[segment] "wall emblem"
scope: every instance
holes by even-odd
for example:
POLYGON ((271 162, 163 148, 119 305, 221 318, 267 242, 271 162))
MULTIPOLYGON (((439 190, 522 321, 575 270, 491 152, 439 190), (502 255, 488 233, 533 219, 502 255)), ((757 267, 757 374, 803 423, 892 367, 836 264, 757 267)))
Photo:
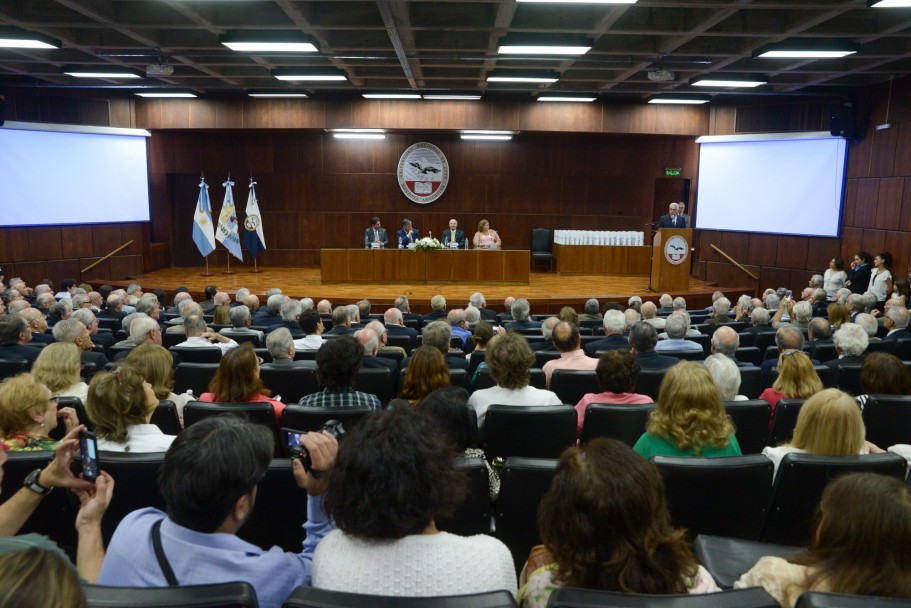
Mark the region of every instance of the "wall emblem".
POLYGON ((440 148, 427 142, 420 142, 412 145, 405 150, 398 163, 397 176, 400 187, 405 196, 414 202, 422 204, 432 203, 442 196, 446 189, 449 179, 449 167, 447 159, 440 148))

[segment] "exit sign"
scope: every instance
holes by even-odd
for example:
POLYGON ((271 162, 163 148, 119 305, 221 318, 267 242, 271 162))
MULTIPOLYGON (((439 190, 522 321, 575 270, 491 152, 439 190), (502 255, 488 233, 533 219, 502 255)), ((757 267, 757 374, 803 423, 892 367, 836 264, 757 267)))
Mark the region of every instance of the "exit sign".
POLYGON ((676 177, 681 175, 682 169, 679 167, 665 167, 664 170, 666 176, 671 176, 676 177))

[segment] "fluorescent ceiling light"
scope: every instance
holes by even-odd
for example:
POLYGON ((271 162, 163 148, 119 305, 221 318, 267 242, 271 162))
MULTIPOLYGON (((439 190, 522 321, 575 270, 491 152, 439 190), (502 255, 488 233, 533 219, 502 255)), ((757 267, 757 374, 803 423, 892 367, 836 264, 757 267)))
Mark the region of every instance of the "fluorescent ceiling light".
POLYGON ((422 97, 426 100, 481 100, 481 94, 477 93, 468 93, 464 94, 450 93, 425 93, 422 97))
POLYGON ((221 44, 235 51, 244 52, 294 52, 309 53, 318 52, 314 39, 299 32, 291 32, 271 31, 267 32, 253 31, 242 31, 240 32, 232 32, 219 37, 221 44))
POLYGON ((498 47, 497 54, 530 54, 553 55, 582 55, 588 52, 592 46, 557 46, 535 45, 503 45, 498 47))
POLYGON ((689 105, 699 105, 709 103, 709 99, 693 97, 653 97, 646 103, 653 104, 666 104, 689 105))
POLYGON ((513 131, 495 130, 464 130, 460 132, 463 135, 509 135, 509 136, 513 135, 513 131))
POLYGON ((592 102, 596 100, 597 96, 563 96, 543 95, 537 97, 537 101, 544 102, 592 102))
POLYGON ((383 129, 367 128, 339 128, 337 129, 330 129, 331 132, 336 133, 355 133, 382 134, 386 132, 383 129))
POLYGON ((569 3, 582 4, 635 4, 638 0, 515 0, 518 2, 543 3, 565 4, 569 3))
POLYGON ((860 45, 849 41, 817 39, 792 39, 764 46, 753 52, 753 58, 788 58, 801 59, 824 58, 838 58, 853 54, 860 50, 860 45))
POLYGON ((61 45, 60 41, 43 35, 12 27, 0 27, 0 48, 19 48, 42 49, 58 49, 61 45))
POLYGON ((333 133, 333 137, 341 139, 376 139, 378 140, 385 139, 385 134, 381 133, 347 133, 340 132, 336 133, 333 133))
POLYGON ((817 51, 807 50, 784 50, 772 51, 770 50, 756 56, 762 58, 793 58, 797 59, 810 58, 840 58, 858 52, 854 50, 846 50, 842 51, 834 50, 829 51, 821 50, 817 51))
POLYGON ((272 75, 279 80, 288 81, 343 81, 348 79, 342 71, 334 68, 329 69, 321 68, 277 68, 272 71, 272 75))
POLYGON ((502 141, 511 140, 514 133, 510 131, 484 130, 463 130, 461 133, 461 139, 468 140, 495 140, 502 141))
POLYGON ((467 140, 492 140, 507 141, 512 139, 512 135, 470 135, 462 134, 460 139, 467 140))
POLYGON ((301 74, 285 75, 276 75, 275 77, 280 80, 287 81, 343 81, 348 79, 343 75, 321 75, 307 74, 299 73, 301 74))
POLYGON ((526 83, 554 83, 559 79, 557 74, 552 72, 543 73, 539 72, 520 72, 499 71, 493 70, 487 77, 487 82, 503 82, 526 83))
POLYGON ((874 8, 906 8, 911 7, 911 0, 868 0, 868 6, 874 8))
POLYGON ((142 78, 145 76, 137 70, 117 67, 89 67, 67 66, 63 68, 63 73, 74 77, 91 78, 142 78))
POLYGON ((244 52, 316 52, 319 50, 311 43, 273 42, 244 42, 230 43, 224 42, 223 45, 235 51, 244 52))
POLYGON ((767 84, 767 81, 751 80, 732 80, 720 79, 702 78, 691 82, 692 86, 713 87, 740 88, 751 88, 767 84))
POLYGON ((197 98, 196 94, 189 91, 175 90, 147 90, 145 91, 139 91, 135 93, 138 96, 148 98, 197 98))
POLYGON ((274 89, 252 89, 247 91, 247 96, 258 98, 309 98, 308 94, 302 91, 274 89))
POLYGON ((417 93, 363 93, 362 96, 367 99, 421 99, 421 95, 417 93))

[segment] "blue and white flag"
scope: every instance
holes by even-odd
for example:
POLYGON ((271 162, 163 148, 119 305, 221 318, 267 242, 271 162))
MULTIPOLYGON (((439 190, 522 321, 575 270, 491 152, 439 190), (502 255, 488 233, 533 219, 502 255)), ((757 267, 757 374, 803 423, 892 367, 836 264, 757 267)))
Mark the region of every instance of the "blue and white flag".
POLYGON ((243 257, 239 238, 237 217, 233 195, 233 190, 234 182, 229 179, 222 184, 226 189, 223 204, 219 216, 216 234, 216 239, 224 245, 230 253, 241 261, 243 261, 243 257))
POLYGON ((246 216, 244 226, 243 240, 251 256, 255 259, 261 251, 266 249, 259 207, 255 191, 256 182, 251 177, 247 203, 245 211, 246 216))
POLYGON ((208 192, 208 187, 203 178, 199 185, 200 190, 195 212, 192 238, 203 257, 208 256, 215 248, 214 228, 212 218, 211 207, 208 192))

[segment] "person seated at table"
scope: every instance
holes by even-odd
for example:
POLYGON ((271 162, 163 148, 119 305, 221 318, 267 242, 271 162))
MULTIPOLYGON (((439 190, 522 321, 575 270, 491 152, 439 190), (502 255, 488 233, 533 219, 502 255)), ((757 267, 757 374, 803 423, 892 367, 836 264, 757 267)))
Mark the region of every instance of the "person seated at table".
POLYGON ((483 219, 479 222, 477 231, 473 238, 473 244, 475 248, 502 248, 502 243, 498 234, 491 228, 488 220, 483 219))
POLYGON ((365 230, 364 237, 365 248, 371 248, 373 243, 378 243, 380 248, 388 245, 388 239, 386 229, 381 226, 381 221, 379 217, 373 217, 370 221, 370 226, 365 230))
POLYGON ((413 228, 412 221, 408 219, 404 219, 402 223, 402 228, 396 232, 399 248, 406 248, 415 243, 420 238, 419 231, 413 228))
POLYGON ((734 588, 761 587, 783 607, 794 608, 799 596, 807 591, 901 598, 911 598, 911 563, 908 559, 908 548, 911 543, 911 495, 903 480, 888 476, 870 473, 850 473, 835 479, 825 488, 819 506, 816 528, 806 552, 792 557, 763 557, 734 583, 734 588))
POLYGON ((466 245, 466 237, 464 231, 458 229, 458 222, 454 219, 450 219, 448 226, 448 230, 443 231, 442 242, 444 246, 451 247, 450 243, 455 243, 459 249, 464 249, 466 245))

